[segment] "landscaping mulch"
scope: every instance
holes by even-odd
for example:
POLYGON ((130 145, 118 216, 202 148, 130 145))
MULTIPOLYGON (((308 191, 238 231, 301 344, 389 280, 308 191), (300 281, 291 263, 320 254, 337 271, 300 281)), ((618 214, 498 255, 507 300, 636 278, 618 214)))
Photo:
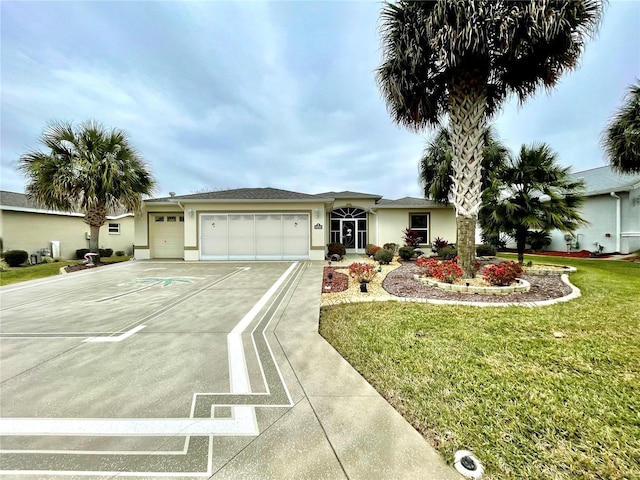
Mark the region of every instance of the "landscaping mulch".
POLYGON ((95 268, 97 267, 109 265, 111 263, 107 263, 97 262, 92 266, 89 266, 85 264, 76 264, 65 267, 65 271, 68 273, 76 272, 78 271, 95 268))
POLYGON ((332 267, 324 267, 324 274, 322 288, 322 292, 327 293, 331 292, 332 293, 342 292, 348 289, 349 282, 349 278, 346 274, 336 271, 336 268, 332 267))
POLYGON ((528 292, 520 293, 513 293, 506 295, 493 295, 473 294, 443 290, 438 288, 420 283, 414 279, 414 275, 420 273, 414 262, 402 262, 401 267, 390 272, 383 281, 382 286, 386 291, 395 296, 402 297, 438 299, 471 302, 498 303, 509 303, 516 302, 523 303, 548 300, 562 297, 571 293, 571 288, 561 281, 560 275, 522 275, 531 284, 531 288, 528 292))

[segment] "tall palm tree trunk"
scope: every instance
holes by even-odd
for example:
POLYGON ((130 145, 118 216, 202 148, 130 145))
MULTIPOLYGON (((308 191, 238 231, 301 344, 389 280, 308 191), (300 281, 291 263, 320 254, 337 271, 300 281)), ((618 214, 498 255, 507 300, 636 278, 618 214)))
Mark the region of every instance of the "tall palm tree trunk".
POLYGON ((516 229, 515 235, 517 252, 518 263, 521 265, 524 265, 524 253, 526 246, 527 232, 528 232, 527 228, 520 227, 516 229))
POLYGON ((481 183, 483 148, 483 134, 486 124, 485 116, 487 99, 486 88, 486 81, 477 81, 478 76, 467 77, 463 74, 451 83, 449 97, 450 127, 451 134, 453 182, 453 202, 456 212, 458 263, 464 272, 464 278, 472 278, 475 274, 475 231, 478 212, 481 206, 481 183))
POLYGON ((106 222, 106 208, 102 207, 96 207, 86 211, 84 220, 90 227, 90 237, 89 250, 93 253, 99 253, 99 235, 100 229, 106 222))

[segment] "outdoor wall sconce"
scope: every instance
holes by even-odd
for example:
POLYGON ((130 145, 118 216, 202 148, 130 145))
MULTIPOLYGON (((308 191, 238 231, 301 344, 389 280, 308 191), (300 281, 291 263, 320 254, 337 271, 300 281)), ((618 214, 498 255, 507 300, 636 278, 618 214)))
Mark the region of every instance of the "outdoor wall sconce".
POLYGON ((319 218, 319 209, 317 208, 314 210, 315 218, 319 218))
POLYGON ((193 218, 194 216, 194 211, 193 209, 189 209, 188 212, 190 218, 193 218))

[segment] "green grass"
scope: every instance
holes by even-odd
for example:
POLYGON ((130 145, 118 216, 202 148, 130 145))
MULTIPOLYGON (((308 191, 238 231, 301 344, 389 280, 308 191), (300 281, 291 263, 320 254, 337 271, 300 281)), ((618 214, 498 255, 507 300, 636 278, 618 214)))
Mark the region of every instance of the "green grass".
POLYGON ((583 297, 566 303, 537 308, 515 307, 489 308, 402 303, 348 304, 321 309, 321 334, 451 463, 456 449, 471 449, 482 461, 489 479, 640 479, 640 264, 620 261, 527 257, 525 261, 571 265, 579 269, 570 279, 582 292, 583 297), (562 332, 566 337, 557 339, 553 332, 562 332))
MULTIPOLYGON (((81 259, 71 261, 63 261, 45 264, 41 264, 16 267, 10 267, 8 271, 4 272, 0 272, 0 286, 3 286, 24 281, 39 279, 59 274, 62 267, 75 264, 82 263, 81 259)), ((121 257, 102 258, 100 262, 107 263, 116 263, 129 260, 131 256, 125 256, 121 257)))

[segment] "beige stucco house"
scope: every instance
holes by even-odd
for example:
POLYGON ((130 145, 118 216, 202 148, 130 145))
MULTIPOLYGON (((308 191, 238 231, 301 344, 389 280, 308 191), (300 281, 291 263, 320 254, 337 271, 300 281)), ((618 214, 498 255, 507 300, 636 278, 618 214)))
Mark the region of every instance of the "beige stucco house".
MULTIPOLYGON (((42 209, 35 204, 23 193, 0 191, 0 237, 2 241, 2 250, 24 250, 33 255, 44 249, 49 250, 52 256, 68 259, 76 259, 76 249, 89 248, 89 226, 83 222, 84 215, 80 213, 71 213, 42 209)), ((123 251, 127 254, 132 254, 134 235, 134 219, 132 214, 108 216, 108 222, 100 229, 100 248, 109 248, 114 251, 123 251)))
POLYGON ((136 259, 175 258, 193 261, 202 260, 321 260, 325 258, 327 244, 338 241, 344 244, 348 252, 364 253, 367 244, 383 245, 388 242, 403 245, 402 232, 409 227, 421 234, 426 249, 437 236, 453 242, 456 236, 454 208, 423 199, 409 198, 386 200, 377 195, 353 192, 329 192, 318 194, 308 194, 270 188, 247 188, 145 200, 142 215, 135 219, 135 255, 136 259))

